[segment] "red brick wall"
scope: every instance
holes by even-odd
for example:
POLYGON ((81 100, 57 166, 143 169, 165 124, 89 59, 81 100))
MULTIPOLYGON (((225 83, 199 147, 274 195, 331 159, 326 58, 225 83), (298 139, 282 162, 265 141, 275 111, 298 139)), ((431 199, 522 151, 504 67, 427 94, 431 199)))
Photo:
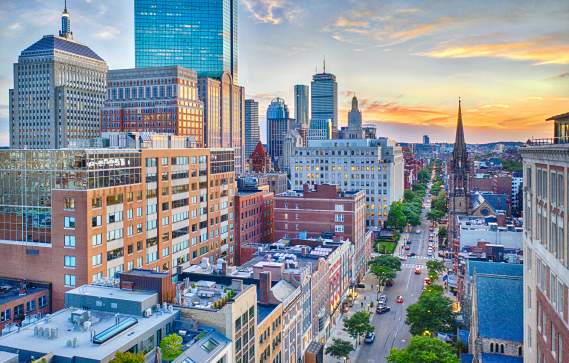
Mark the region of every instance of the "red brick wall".
MULTIPOLYGON (((551 334, 551 326, 553 325, 557 333, 563 341, 563 357, 564 363, 569 356, 569 330, 566 325, 555 311, 541 291, 536 290, 536 300, 540 308, 535 310, 538 311, 538 325, 540 325, 540 319, 538 310, 542 310, 545 314, 547 320, 545 332, 537 330, 537 342, 538 350, 543 354, 545 363, 556 363, 559 361, 551 354, 551 345, 552 341, 551 334), (547 336, 547 340, 543 339, 543 335, 547 336)), ((565 300, 565 309, 567 305, 567 300, 565 300)))

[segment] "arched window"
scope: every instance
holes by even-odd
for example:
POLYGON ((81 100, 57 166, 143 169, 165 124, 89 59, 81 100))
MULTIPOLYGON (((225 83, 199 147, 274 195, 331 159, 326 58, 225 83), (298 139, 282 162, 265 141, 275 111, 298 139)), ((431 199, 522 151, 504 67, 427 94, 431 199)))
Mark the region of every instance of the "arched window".
POLYGON ((492 353, 494 350, 494 343, 490 343, 490 352, 492 353))
POLYGON ((504 344, 501 344, 500 347, 500 353, 503 354, 504 352, 504 344))
POLYGON ((521 356, 523 355, 523 350, 522 346, 519 346, 518 349, 518 355, 521 356))

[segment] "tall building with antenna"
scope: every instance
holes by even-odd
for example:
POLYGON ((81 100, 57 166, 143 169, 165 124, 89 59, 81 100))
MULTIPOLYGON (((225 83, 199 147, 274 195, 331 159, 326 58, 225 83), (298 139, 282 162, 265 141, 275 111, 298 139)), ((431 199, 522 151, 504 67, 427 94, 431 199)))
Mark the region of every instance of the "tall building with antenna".
POLYGON ((311 119, 316 120, 323 120, 330 119, 332 123, 332 137, 337 139, 338 129, 338 95, 336 78, 334 74, 328 73, 326 71, 326 63, 324 58, 323 65, 323 69, 322 73, 317 73, 313 75, 311 86, 311 119))
POLYGON ((44 149, 63 148, 82 144, 100 135, 100 113, 106 94, 106 83, 107 65, 104 60, 88 47, 74 40, 71 28, 71 17, 66 5, 61 17, 61 28, 58 35, 47 35, 22 51, 14 68, 14 83, 9 92, 9 101, 10 147, 15 148, 44 149))

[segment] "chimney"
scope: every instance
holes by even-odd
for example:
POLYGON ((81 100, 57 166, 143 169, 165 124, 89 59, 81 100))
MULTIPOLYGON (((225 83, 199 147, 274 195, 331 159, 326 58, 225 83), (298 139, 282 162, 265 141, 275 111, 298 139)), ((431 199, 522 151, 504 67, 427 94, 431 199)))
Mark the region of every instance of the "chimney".
POLYGON ((271 272, 269 271, 264 271, 259 274, 259 294, 260 294, 258 298, 259 303, 264 304, 269 304, 270 297, 271 281, 271 272))
POLYGON ((497 223, 499 227, 505 227, 506 225, 506 217, 504 213, 499 213, 496 218, 497 218, 497 223))
POLYGON ((223 262, 221 264, 221 271, 223 275, 226 275, 227 273, 227 263, 224 259, 223 262))
POLYGON ((231 282, 231 288, 239 291, 243 291, 243 280, 239 279, 232 279, 231 282))

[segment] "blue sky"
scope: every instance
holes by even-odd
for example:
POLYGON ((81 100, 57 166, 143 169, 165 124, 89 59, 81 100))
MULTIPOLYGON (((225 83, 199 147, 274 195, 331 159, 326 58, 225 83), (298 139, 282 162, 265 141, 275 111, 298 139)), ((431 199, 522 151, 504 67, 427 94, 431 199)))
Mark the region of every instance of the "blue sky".
MULTIPOLYGON (((326 56, 327 71, 336 74, 339 86, 340 124, 345 123, 350 98, 355 93, 359 98, 365 122, 377 124, 380 133, 402 141, 418 141, 423 133, 429 133, 434 141, 453 141, 457 97, 462 96, 467 141, 525 140, 529 138, 551 136, 551 129, 543 120, 548 116, 569 111, 569 1, 437 1, 241 0, 239 19, 239 78, 248 96, 260 100, 263 130, 266 106, 273 97, 282 96, 293 110, 293 84, 308 84, 317 66, 321 69, 322 58, 326 56)), ((72 26, 76 40, 88 45, 107 61, 110 69, 134 67, 133 4, 132 0, 69 0, 68 8, 72 16, 72 26)), ((0 144, 7 144, 8 90, 12 84, 12 67, 20 51, 44 35, 57 32, 63 1, 17 0, 0 0, 0 23, 4 29, 0 34, 0 144)))

